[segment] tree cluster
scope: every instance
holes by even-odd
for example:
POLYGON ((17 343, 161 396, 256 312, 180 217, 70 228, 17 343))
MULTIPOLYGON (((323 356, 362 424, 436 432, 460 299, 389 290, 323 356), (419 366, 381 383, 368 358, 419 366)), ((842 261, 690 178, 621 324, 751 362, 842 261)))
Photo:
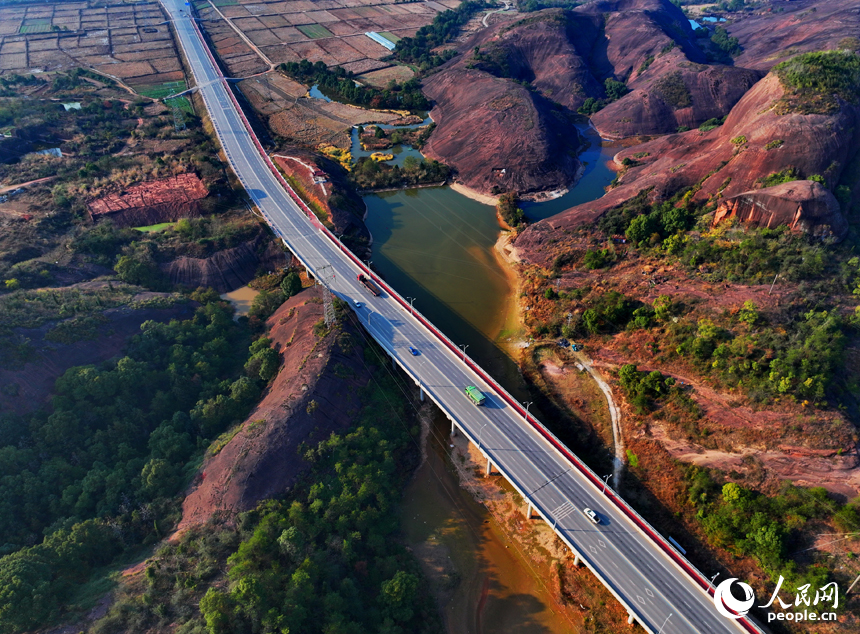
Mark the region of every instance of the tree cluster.
POLYGON ((717 26, 710 38, 712 45, 711 49, 705 52, 708 60, 728 64, 732 64, 732 58, 738 56, 742 51, 738 38, 730 36, 725 28, 721 26, 717 26))
POLYGON ((641 414, 651 409, 651 402, 668 395, 675 383, 673 377, 667 377, 657 370, 650 372, 640 372, 634 364, 625 364, 620 368, 618 376, 620 385, 624 390, 628 400, 641 414))
POLYGON ((588 97, 583 104, 578 109, 578 113, 588 116, 595 113, 603 108, 610 103, 619 99, 628 93, 629 90, 624 82, 618 81, 610 77, 605 80, 604 87, 606 98, 600 98, 588 97))
POLYGON ((309 477, 288 500, 267 503, 246 518, 248 536, 229 560, 229 589, 210 589, 199 604, 210 634, 227 634, 252 631, 264 633, 289 632, 358 634, 374 630, 388 634, 439 631, 439 624, 430 597, 420 589, 423 583, 418 565, 395 536, 398 527, 397 510, 402 487, 415 461, 409 431, 397 420, 403 412, 402 399, 386 396, 387 385, 373 384, 363 398, 367 404, 359 424, 344 435, 334 435, 305 452, 305 459, 314 463, 309 477))
POLYGON ((305 59, 300 62, 287 62, 279 65, 278 69, 301 83, 316 85, 323 94, 332 99, 344 103, 378 109, 428 110, 431 105, 423 94, 418 80, 413 79, 400 84, 392 82, 384 89, 358 84, 353 80, 355 74, 340 67, 329 68, 323 61, 312 63, 305 59))
POLYGON ((393 55, 400 61, 417 66, 419 70, 423 72, 438 66, 454 57, 456 53, 452 49, 439 54, 432 53, 433 49, 449 42, 454 39, 461 29, 473 16, 491 5, 483 0, 466 0, 455 9, 448 10, 436 15, 431 24, 420 28, 414 37, 406 37, 397 42, 393 55))
POLYGON ((801 399, 823 402, 842 362, 846 343, 842 320, 838 314, 826 311, 809 311, 800 315, 780 329, 769 328, 759 320, 755 306, 751 303, 740 311, 739 325, 730 329, 717 326, 709 319, 702 318, 696 327, 686 324, 673 324, 669 326, 669 344, 674 346, 677 354, 691 358, 706 372, 713 373, 726 385, 742 388, 759 400, 775 396, 786 395, 801 399))
MULTIPOLYGON (((808 523, 833 517, 856 517, 856 507, 842 506, 829 497, 826 490, 819 487, 804 489, 786 484, 780 493, 771 498, 733 482, 728 482, 720 486, 707 471, 692 466, 687 472, 688 500, 697 510, 697 517, 712 544, 737 554, 755 557, 774 582, 781 574, 785 580, 783 591, 790 597, 804 584, 810 584, 815 589, 820 588, 830 581, 827 568, 823 566, 797 564, 790 555, 793 550, 803 548, 800 531, 808 523)), ((808 608, 812 610, 828 609, 826 604, 808 608)))
POLYGON ((697 219, 694 209, 688 205, 677 207, 674 200, 652 205, 647 202, 646 196, 640 195, 628 201, 623 205, 605 214, 598 222, 599 227, 606 235, 623 235, 634 244, 645 246, 661 244, 667 238, 685 231, 693 227, 697 219))
POLYGON ((452 173, 449 167, 432 159, 419 159, 409 156, 404 159, 402 167, 376 161, 368 157, 363 157, 358 161, 350 174, 350 178, 358 189, 366 190, 371 189, 408 187, 412 185, 444 183, 452 173))
POLYGON ((524 212, 519 206, 519 198, 516 192, 502 194, 499 198, 496 207, 498 213, 507 225, 513 228, 519 227, 524 221, 524 212))

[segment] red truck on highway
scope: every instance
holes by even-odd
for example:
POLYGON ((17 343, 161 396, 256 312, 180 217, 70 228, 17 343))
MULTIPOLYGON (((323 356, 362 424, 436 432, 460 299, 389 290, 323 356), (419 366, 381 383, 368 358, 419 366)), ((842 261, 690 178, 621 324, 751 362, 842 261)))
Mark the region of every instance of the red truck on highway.
POLYGON ((380 296, 381 292, 378 286, 371 280, 362 274, 358 274, 357 278, 360 283, 375 296, 380 296))

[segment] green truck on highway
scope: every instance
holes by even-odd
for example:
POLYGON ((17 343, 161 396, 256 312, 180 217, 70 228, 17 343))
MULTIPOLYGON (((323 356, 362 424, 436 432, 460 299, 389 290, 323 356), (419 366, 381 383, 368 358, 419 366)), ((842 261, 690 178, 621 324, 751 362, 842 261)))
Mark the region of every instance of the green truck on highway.
POLYGON ((484 403, 486 399, 482 392, 474 386, 468 386, 463 389, 469 398, 476 406, 480 406, 484 403))

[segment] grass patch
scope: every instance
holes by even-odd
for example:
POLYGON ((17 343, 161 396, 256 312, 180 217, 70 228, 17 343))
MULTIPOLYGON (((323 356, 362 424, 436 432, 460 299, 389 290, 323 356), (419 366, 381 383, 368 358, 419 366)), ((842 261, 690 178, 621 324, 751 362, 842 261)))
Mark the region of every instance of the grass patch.
POLYGON ((50 23, 44 24, 22 25, 19 29, 19 34, 28 34, 49 33, 52 31, 52 27, 50 23))
POLYGON ((850 51, 822 51, 802 54, 776 65, 773 70, 777 74, 786 93, 777 105, 776 111, 780 114, 795 112, 803 114, 825 114, 837 111, 839 107, 838 98, 851 103, 857 103, 860 90, 860 56, 850 51))
POLYGON ((36 328, 49 321, 106 310, 126 303, 131 295, 138 292, 138 288, 115 282, 105 288, 96 289, 86 288, 64 288, 13 292, 0 298, 0 334, 7 333, 13 328, 36 328))
POLYGON ((49 341, 68 344, 83 340, 94 340, 105 334, 104 329, 109 320, 101 314, 90 315, 86 314, 76 316, 70 319, 63 321, 46 333, 45 339, 49 341))
POLYGON ((135 227, 134 230, 139 231, 145 233, 155 233, 163 231, 169 228, 174 226, 177 222, 166 222, 148 226, 140 227, 135 227))
POLYGON ((243 428, 243 424, 241 423, 224 432, 217 437, 208 448, 207 453, 211 456, 216 456, 243 428))
MULTIPOLYGON (((148 85, 147 84, 134 86, 133 87, 138 94, 155 99, 164 99, 170 97, 170 95, 180 93, 187 89, 187 83, 183 80, 161 83, 160 84, 148 85)), ((187 97, 182 96, 165 101, 165 105, 172 106, 175 102, 183 113, 194 114, 193 106, 187 97)))
POLYGON ((666 76, 656 83, 655 87, 665 101, 675 109, 685 108, 692 105, 692 98, 690 93, 683 80, 680 72, 676 72, 666 76))
POLYGON ((395 44, 402 39, 398 36, 393 34, 392 32, 385 31, 378 34, 395 44))
POLYGON ((334 37, 333 33, 323 26, 319 24, 314 24, 310 25, 303 25, 296 28, 308 37, 312 39, 318 39, 334 37))
POLYGON ((127 563, 123 562, 120 566, 116 565, 105 568, 101 574, 95 573, 89 581, 83 584, 79 585, 69 599, 69 606, 72 611, 79 611, 83 612, 92 609, 100 600, 117 586, 117 582, 112 577, 111 573, 119 573, 122 568, 127 567, 127 563))
POLYGON ((312 198, 298 180, 287 174, 283 174, 288 183, 322 223, 330 230, 335 227, 332 223, 326 210, 324 209, 315 201, 312 198))
POLYGON ((193 106, 188 98, 183 96, 170 99, 165 101, 166 105, 171 106, 176 103, 181 111, 187 114, 194 114, 193 106))
POLYGON ((183 80, 168 82, 160 84, 148 84, 132 86, 138 94, 155 99, 162 99, 172 94, 179 93, 187 89, 187 83, 183 80))

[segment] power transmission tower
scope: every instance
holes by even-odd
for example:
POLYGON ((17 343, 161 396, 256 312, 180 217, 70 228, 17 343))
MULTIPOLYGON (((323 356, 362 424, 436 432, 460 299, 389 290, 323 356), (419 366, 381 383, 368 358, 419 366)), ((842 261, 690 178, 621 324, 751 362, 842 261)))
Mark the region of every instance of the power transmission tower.
POLYGON ((179 106, 178 98, 173 98, 174 89, 171 89, 171 95, 165 98, 164 101, 169 103, 170 109, 171 107, 174 123, 174 127, 176 132, 182 131, 186 129, 186 123, 181 109, 179 106))
MULTIPOLYGON (((328 277, 323 273, 327 269, 331 269, 331 265, 327 265, 319 269, 317 279, 317 283, 322 286, 322 290, 324 309, 324 317, 326 326, 329 327, 335 322, 335 312, 331 293, 328 286, 328 277)), ((331 275, 332 282, 336 276, 332 269, 331 275)))

